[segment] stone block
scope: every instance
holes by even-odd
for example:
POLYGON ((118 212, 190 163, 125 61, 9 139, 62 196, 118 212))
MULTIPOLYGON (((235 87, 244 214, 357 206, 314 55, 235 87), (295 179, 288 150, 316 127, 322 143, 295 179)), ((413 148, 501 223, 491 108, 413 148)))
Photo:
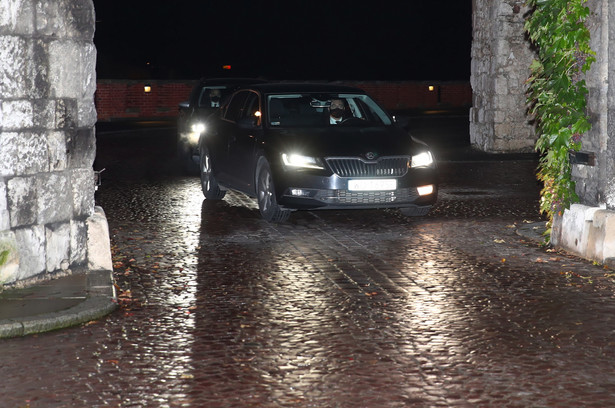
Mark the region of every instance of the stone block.
POLYGON ((66 222, 72 218, 73 211, 72 206, 73 205, 71 184, 68 179, 68 173, 64 172, 54 173, 40 174, 37 178, 37 203, 38 207, 37 220, 38 224, 46 224, 60 222, 66 222))
POLYGON ((69 261, 71 265, 81 265, 85 263, 87 259, 87 227, 85 221, 76 221, 71 221, 70 246, 70 257, 69 261))
POLYGON ((613 179, 612 179, 607 182, 607 185, 605 189, 605 199, 607 208, 611 209, 611 210, 615 209, 615 180, 613 179))
POLYGON ((97 206, 95 209, 94 214, 87 219, 87 229, 88 265, 88 269, 93 270, 112 270, 112 260, 110 247, 109 230, 106 217, 102 208, 97 206))
POLYGON ((36 177, 16 177, 11 179, 7 183, 7 201, 10 218, 10 223, 13 228, 32 224, 36 223, 37 211, 36 205, 37 201, 36 177))
POLYGON ((51 2, 47 1, 41 2, 36 2, 36 30, 39 35, 57 38, 66 38, 66 24, 65 19, 66 13, 64 9, 64 1, 55 1, 51 2))
POLYGON ((574 203, 569 209, 565 210, 563 216, 555 219, 554 224, 554 231, 558 234, 552 234, 552 243, 557 246, 582 257, 603 263, 608 263, 615 258, 615 212, 599 207, 592 207, 574 203))
POLYGON ((589 233, 588 218, 589 214, 585 214, 592 208, 581 204, 573 204, 570 208, 565 210, 561 218, 561 235, 558 244, 569 251, 582 256, 586 251, 589 233))
POLYGON ((96 85, 95 63, 96 59, 96 52, 95 47, 91 44, 83 45, 82 43, 74 41, 53 41, 49 47, 49 79, 52 95, 57 98, 81 99, 87 96, 93 96, 96 85))
POLYGON ((68 35, 81 38, 83 40, 92 41, 94 37, 95 21, 95 12, 92 0, 65 0, 66 8, 66 12, 64 15, 68 16, 67 22, 68 30, 68 35))
POLYGON ((62 261, 68 260, 70 256, 70 231, 71 233, 70 223, 63 223, 59 224, 48 224, 45 229, 46 239, 46 271, 49 272, 60 270, 61 268, 62 261))
POLYGON ((13 282, 17 279, 19 268, 19 253, 16 239, 13 231, 0 231, 0 285, 13 282))
MULTIPOLYGON (((17 36, 0 35, 0 95, 4 98, 20 98, 25 96, 28 78, 23 74, 27 72, 28 60, 28 45, 26 40, 17 36)), ((4 127, 1 122, 0 127, 4 127)))
POLYGON ((34 33, 32 1, 30 0, 0 0, 0 35, 7 33, 26 35, 34 33))
POLYGON ((38 133, 32 133, 26 132, 19 135, 18 160, 16 164, 15 173, 21 175, 34 174, 48 171, 48 150, 45 135, 38 133))
POLYGON ((33 110, 32 103, 27 100, 13 100, 9 101, 3 101, 0 106, 2 113, 3 120, 2 127, 5 130, 19 130, 25 128, 31 128, 33 125, 33 110))
POLYGON ((93 44, 89 43, 84 45, 82 49, 82 69, 83 73, 82 77, 83 79, 81 96, 78 100, 87 100, 93 103, 93 98, 97 88, 96 77, 97 79, 96 72, 97 50, 93 44))
POLYGON ((10 229, 10 219, 8 207, 7 196, 7 186, 5 181, 0 178, 0 231, 2 231, 10 229))
POLYGON ((600 210, 595 213, 594 225, 600 229, 602 237, 602 255, 601 257, 602 263, 608 259, 615 259, 615 211, 607 210, 600 210))
POLYGON ((45 140, 40 134, 7 132, 0 132, 0 176, 10 177, 11 176, 33 174, 42 171, 46 171, 48 167, 47 158, 47 148, 45 140))
POLYGON ((495 80, 495 90, 496 94, 501 95, 507 95, 509 94, 508 79, 502 76, 498 76, 495 80))
POLYGON ((96 149, 96 142, 93 128, 87 128, 81 129, 67 131, 66 136, 68 168, 91 168, 95 159, 96 149))
POLYGON ((15 234, 18 250, 20 257, 19 270, 17 276, 17 280, 26 279, 45 272, 46 263, 45 248, 45 230, 43 226, 39 225, 35 225, 26 228, 16 229, 15 234))
POLYGON ((35 128, 46 129, 52 129, 56 128, 55 123, 55 114, 56 104, 54 100, 42 99, 37 99, 32 102, 33 110, 33 125, 35 128))
POLYGON ((506 111, 500 110, 496 110, 495 113, 494 117, 494 121, 497 125, 498 124, 505 122, 508 118, 508 112, 506 111))
POLYGON ((82 128, 89 128, 93 127, 96 123, 97 119, 97 114, 96 109, 93 98, 78 100, 78 106, 77 127, 82 128))
POLYGON ((95 192, 94 177, 94 173, 92 168, 83 168, 81 169, 76 169, 71 171, 72 192, 73 198, 73 216, 78 219, 84 219, 92 215, 94 208, 94 196, 95 192))
POLYGON ((38 34, 58 38, 66 38, 92 41, 94 34, 95 21, 93 4, 91 0, 60 0, 51 2, 48 1, 36 3, 36 28, 38 34))
POLYGON ((55 119, 54 121, 56 129, 71 129, 75 128, 77 124, 78 114, 77 102, 73 99, 56 99, 55 119))
POLYGON ((49 72, 49 63, 48 59, 49 47, 47 40, 39 39, 33 39, 35 40, 30 40, 31 44, 30 56, 28 60, 29 64, 27 68, 28 87, 26 89, 26 96, 32 99, 50 99, 49 72))
POLYGON ((67 169, 67 162, 66 143, 65 136, 64 132, 58 131, 53 132, 49 132, 47 136, 47 143, 49 154, 49 170, 53 172, 54 171, 61 171, 67 169))

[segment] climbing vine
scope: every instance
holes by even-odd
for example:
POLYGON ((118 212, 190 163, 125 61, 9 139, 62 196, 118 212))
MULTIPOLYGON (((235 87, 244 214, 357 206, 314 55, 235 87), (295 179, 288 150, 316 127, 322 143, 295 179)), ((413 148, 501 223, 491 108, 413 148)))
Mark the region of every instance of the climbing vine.
POLYGON ((588 71, 595 58, 590 46, 590 34, 585 24, 590 11, 585 5, 587 0, 527 0, 526 4, 533 9, 525 23, 525 29, 536 48, 538 57, 531 64, 531 75, 528 81, 528 96, 529 112, 535 118, 538 137, 535 148, 541 155, 538 170, 538 178, 543 184, 540 207, 541 211, 548 216, 550 226, 555 215, 560 214, 573 203, 579 201, 571 175, 570 151, 579 151, 581 147, 581 137, 592 127, 586 112, 587 96, 587 89, 583 74, 588 71))

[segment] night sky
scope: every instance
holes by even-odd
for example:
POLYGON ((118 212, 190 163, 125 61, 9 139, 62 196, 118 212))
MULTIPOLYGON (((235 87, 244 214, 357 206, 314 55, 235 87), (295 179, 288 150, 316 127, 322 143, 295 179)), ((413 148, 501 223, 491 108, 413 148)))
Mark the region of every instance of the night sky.
POLYGON ((94 0, 97 21, 94 41, 98 51, 97 76, 102 79, 192 79, 224 75, 262 77, 270 79, 356 80, 468 80, 470 75, 471 19, 471 0, 422 0, 320 1, 288 0, 284 1, 182 0, 173 1, 139 0, 94 0), (221 70, 224 64, 232 65, 230 71, 221 70))

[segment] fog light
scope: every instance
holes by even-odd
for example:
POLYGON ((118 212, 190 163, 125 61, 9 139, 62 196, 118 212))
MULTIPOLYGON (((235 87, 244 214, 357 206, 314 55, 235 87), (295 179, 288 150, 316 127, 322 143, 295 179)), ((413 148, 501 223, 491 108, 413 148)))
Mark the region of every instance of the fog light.
POLYGON ((418 194, 421 196, 432 194, 434 190, 434 186, 432 185, 425 185, 427 186, 423 186, 417 187, 418 194))

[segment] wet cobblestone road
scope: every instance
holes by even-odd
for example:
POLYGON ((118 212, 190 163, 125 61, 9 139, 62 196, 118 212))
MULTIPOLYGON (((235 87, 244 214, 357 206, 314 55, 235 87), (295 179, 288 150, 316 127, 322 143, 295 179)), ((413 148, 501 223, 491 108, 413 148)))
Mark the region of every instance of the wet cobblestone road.
POLYGON ((442 163, 443 186, 439 204, 426 218, 405 218, 395 211, 297 212, 284 224, 270 224, 260 219, 255 202, 239 194, 230 194, 220 203, 203 202, 198 179, 173 174, 165 137, 158 142, 114 145, 112 138, 99 148, 99 163, 108 167, 108 178, 97 193, 97 202, 105 208, 111 229, 115 271, 122 307, 107 318, 83 326, 36 336, 1 341, 1 407, 469 407, 614 406, 615 378, 612 374, 615 354, 615 275, 601 266, 540 247, 515 235, 515 224, 537 220, 538 188, 533 178, 534 160, 480 161, 453 161, 442 163), (121 155, 131 149, 142 153, 139 160, 121 155))

